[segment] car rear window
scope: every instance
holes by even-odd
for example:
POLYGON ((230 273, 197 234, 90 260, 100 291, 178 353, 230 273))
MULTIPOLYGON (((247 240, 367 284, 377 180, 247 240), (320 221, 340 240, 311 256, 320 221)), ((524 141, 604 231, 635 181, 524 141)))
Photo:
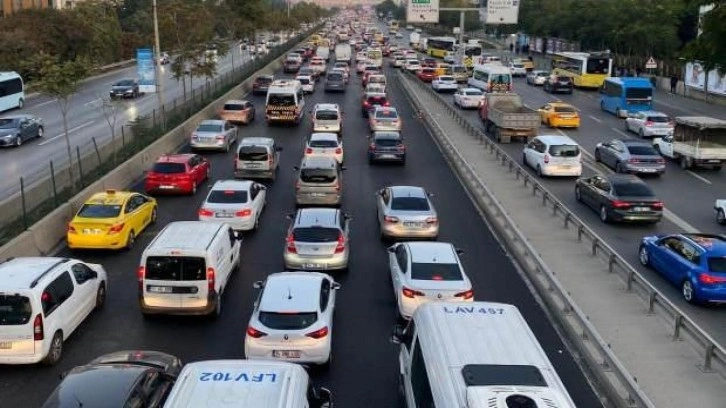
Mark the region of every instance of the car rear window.
POLYGON ((85 218, 113 218, 118 217, 121 211, 121 205, 92 204, 84 204, 77 214, 77 216, 85 218))
POLYGON ((555 106, 554 111, 560 113, 575 113, 576 111, 577 110, 572 107, 564 106, 555 106))
POLYGON ((570 77, 560 76, 561 77, 557 77, 557 81, 559 81, 561 83, 569 83, 571 82, 571 78, 570 77))
POLYGON ((708 270, 711 272, 719 272, 726 273, 726 257, 708 257, 707 260, 708 270))
POLYGON ((669 117, 661 116, 650 116, 646 119, 649 121, 659 123, 666 123, 670 122, 670 118, 669 117))
POLYGON ((206 201, 209 203, 222 204, 229 204, 246 203, 248 200, 248 195, 247 191, 241 190, 212 190, 209 195, 206 201))
POLYGON ((266 148, 261 146, 242 146, 239 151, 238 155, 238 159, 242 161, 268 161, 268 153, 266 148))
POLYGON ((304 329, 315 323, 318 319, 317 312, 284 313, 259 311, 258 319, 261 324, 269 328, 279 330, 297 330, 304 329))
POLYGON ((306 85, 310 84, 310 80, 307 78, 297 78, 297 79, 302 85, 306 85))
POLYGON ((197 129, 198 132, 211 132, 218 133, 223 131, 223 127, 222 125, 212 124, 200 124, 197 129))
POLYGON ((577 157, 580 153, 579 146, 573 145, 553 145, 549 147, 549 152, 552 156, 557 157, 577 157))
POLYGON ((657 152, 650 146, 645 145, 641 146, 627 146, 627 148, 630 154, 635 155, 657 155, 657 152))
POLYGON ((462 275, 458 264, 430 263, 423 263, 411 262, 411 279, 420 280, 449 281, 457 281, 462 280, 462 275))
POLYGON ((240 104, 225 104, 223 108, 223 110, 230 111, 238 111, 243 110, 245 109, 244 105, 240 104))
POLYGON ((423 197, 393 197, 391 204, 391 210, 418 211, 429 211, 430 209, 429 203, 427 199, 423 197))
POLYGON ((340 234, 339 230, 334 228, 318 227, 298 227, 293 230, 293 240, 299 242, 312 242, 317 243, 336 242, 340 234))
POLYGON ((401 140, 398 138, 392 138, 386 137, 384 138, 377 138, 376 137, 375 142, 378 146, 387 147, 394 147, 401 143, 401 140))
POLYGON ((327 80, 332 81, 342 81, 344 78, 342 74, 336 73, 332 73, 327 75, 327 80))
POLYGON ((23 325, 28 323, 32 314, 32 309, 29 298, 15 294, 10 295, 0 294, 0 326, 23 325))
POLYGON ((617 196, 624 197, 653 197, 654 195, 650 188, 646 184, 639 182, 628 182, 624 183, 616 183, 612 186, 617 196))
POLYGON ((206 264, 204 258, 198 257, 168 256, 149 256, 146 261, 144 278, 148 280, 188 281, 206 280, 206 264))
POLYGON ((302 169, 300 176, 301 180, 306 183, 333 183, 337 177, 335 169, 323 169, 309 168, 307 169, 302 169))
POLYGON ((156 173, 167 174, 171 174, 186 173, 186 167, 184 163, 170 163, 155 163, 152 168, 152 172, 156 173))
POLYGON ((454 81, 454 78, 450 76, 440 76, 439 79, 441 81, 454 81))
POLYGON ((309 146, 311 147, 322 148, 331 148, 338 147, 338 142, 334 140, 324 139, 320 139, 314 140, 316 139, 309 141, 309 146))
POLYGON ((259 84, 268 84, 272 83, 273 80, 270 78, 258 77, 255 82, 259 84))
POLYGON ((317 110, 316 113, 315 118, 318 120, 337 120, 338 118, 338 112, 334 110, 317 110))
POLYGON ((398 119, 398 116, 396 111, 390 110, 377 110, 375 114, 377 120, 378 119, 398 119))
POLYGON ((382 96, 376 96, 372 97, 368 97, 367 100, 369 104, 376 105, 382 105, 386 103, 387 102, 387 98, 382 96))

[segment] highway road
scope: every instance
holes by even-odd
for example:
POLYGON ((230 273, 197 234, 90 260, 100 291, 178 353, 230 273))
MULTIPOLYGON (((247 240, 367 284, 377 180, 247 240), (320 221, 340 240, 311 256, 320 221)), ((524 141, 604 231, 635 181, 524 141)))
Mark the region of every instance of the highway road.
MULTIPOLYGON (((722 233, 724 228, 716 223, 713 205, 716 198, 723 198, 726 190, 726 172, 707 170, 683 170, 674 162, 667 162, 667 170, 661 178, 647 177, 646 181, 664 202, 667 210, 665 220, 654 226, 630 225, 607 225, 600 222, 597 214, 588 207, 576 202, 574 195, 574 183, 573 179, 547 178, 541 180, 567 207, 585 221, 612 247, 662 291, 721 344, 726 344, 726 328, 723 324, 725 310, 723 306, 693 306, 682 300, 679 289, 673 286, 651 270, 640 266, 637 256, 638 246, 641 238, 646 235, 693 231, 722 233)), ((617 138, 630 137, 638 138, 636 134, 627 134, 624 130, 623 120, 600 110, 597 92, 575 91, 573 95, 554 95, 544 92, 542 88, 527 85, 524 79, 515 79, 514 91, 522 95, 524 103, 535 110, 549 101, 559 100, 573 104, 579 111, 582 126, 578 129, 560 130, 550 129, 544 126, 540 130, 539 134, 566 134, 578 142, 586 153, 584 176, 613 172, 605 166, 594 161, 593 157, 595 144, 617 138)), ((655 94, 657 109, 674 116, 695 115, 707 115, 723 117, 723 108, 708 105, 659 92, 655 94)), ((513 158, 521 162, 522 143, 500 145, 513 158)), ((483 129, 476 110, 464 111, 464 115, 474 124, 483 129)), ((444 100, 453 106, 453 96, 443 95, 444 100)))
MULTIPOLYGON (((332 389, 336 406, 344 408, 397 406, 397 347, 388 341, 396 319, 395 302, 388 278, 386 250, 379 239, 375 216, 374 194, 379 188, 394 184, 421 185, 433 193, 441 223, 440 240, 454 243, 463 250, 462 262, 474 285, 476 299, 512 303, 520 308, 563 380, 578 407, 602 407, 590 385, 520 274, 480 216, 428 133, 414 115, 397 84, 391 84, 392 101, 402 114, 409 155, 406 166, 369 166, 366 159, 368 126, 360 113, 361 90, 358 77, 354 74, 345 94, 324 94, 320 88, 306 100, 308 109, 318 102, 340 103, 345 113, 345 132, 346 164, 343 209, 351 215, 351 262, 349 272, 335 276, 343 284, 339 294, 333 344, 334 361, 329 371, 312 370, 314 380, 332 389)), ((193 197, 159 197, 159 224, 139 237, 133 251, 117 253, 61 251, 59 255, 76 257, 103 264, 109 274, 110 286, 106 308, 93 315, 66 344, 65 354, 58 366, 51 368, 32 366, 0 366, 0 399, 5 407, 38 406, 58 383, 58 374, 101 354, 124 349, 154 349, 177 355, 187 362, 203 359, 243 357, 243 337, 254 299, 253 282, 283 269, 282 254, 287 226, 286 214, 294 210, 293 169, 302 157, 304 137, 310 132, 309 118, 297 128, 269 127, 259 119, 241 131, 242 135, 273 136, 283 148, 280 173, 268 193, 268 204, 258 232, 248 235, 242 245, 242 267, 225 292, 223 314, 217 321, 184 317, 144 320, 138 311, 135 272, 142 251, 158 230, 172 220, 196 220, 196 212, 205 195, 203 190, 193 197)), ((230 154, 206 154, 212 165, 212 177, 205 189, 215 180, 232 177, 230 154)), ((253 97, 257 109, 263 109, 263 97, 253 97)))
MULTIPOLYGON (((23 176, 26 185, 49 176, 49 161, 53 160, 56 170, 67 163, 67 155, 63 136, 64 132, 62 117, 57 103, 54 99, 44 96, 29 98, 23 109, 4 113, 5 116, 20 113, 32 114, 45 119, 45 134, 43 138, 27 142, 19 148, 0 149, 0 173, 4 175, 0 181, 0 197, 4 198, 20 190, 19 178, 23 176)), ((111 131, 103 106, 104 101, 109 101, 109 92, 111 85, 119 80, 136 77, 136 65, 98 76, 83 83, 78 92, 74 94, 69 105, 68 125, 73 151, 79 145, 82 154, 93 149, 92 137, 95 137, 98 145, 106 143, 111 140, 111 131)), ((144 115, 151 115, 154 109, 158 109, 157 94, 145 94, 136 99, 116 100, 112 102, 115 108, 116 128, 118 129, 127 122, 144 115)), ((233 46, 225 57, 220 57, 218 64, 218 75, 232 71, 233 64, 239 70, 243 62, 250 60, 249 53, 233 46)), ((175 98, 183 99, 183 90, 182 83, 173 78, 168 64, 162 68, 165 103, 172 104, 175 98)), ((196 87, 201 85, 206 79, 195 77, 192 85, 196 87)), ((187 78, 187 95, 191 92, 187 78)), ((120 137, 119 130, 116 137, 120 137)), ((113 119, 113 113, 109 117, 113 119)))

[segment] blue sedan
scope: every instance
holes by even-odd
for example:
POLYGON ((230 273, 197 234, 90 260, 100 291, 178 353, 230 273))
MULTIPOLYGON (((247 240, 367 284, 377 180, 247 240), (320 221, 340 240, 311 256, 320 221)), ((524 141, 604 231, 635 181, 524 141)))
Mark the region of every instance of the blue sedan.
POLYGON ((648 236, 642 238, 639 250, 639 260, 642 265, 651 267, 680 288, 683 298, 690 303, 726 302, 726 236, 705 234, 689 233, 683 234, 648 236))

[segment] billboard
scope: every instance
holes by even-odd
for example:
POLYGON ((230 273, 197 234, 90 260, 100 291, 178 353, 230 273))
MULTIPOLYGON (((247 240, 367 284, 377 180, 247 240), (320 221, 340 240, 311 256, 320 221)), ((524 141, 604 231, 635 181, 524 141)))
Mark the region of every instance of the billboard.
POLYGON ((707 85, 707 92, 720 95, 726 95, 726 73, 722 74, 717 71, 719 70, 713 70, 708 73, 708 82, 706 85, 706 74, 701 64, 697 62, 686 64, 686 72, 684 82, 687 87, 703 91, 707 85))
POLYGON ((151 48, 139 48, 136 53, 137 73, 139 84, 139 92, 144 93, 152 93, 156 92, 156 82, 155 73, 156 75, 153 51, 151 48))
POLYGON ((487 5, 486 19, 485 24, 518 24, 518 16, 520 0, 488 0, 487 5))
POLYGON ((439 23, 439 0, 407 0, 407 8, 406 6, 407 13, 406 17, 408 23, 439 23))

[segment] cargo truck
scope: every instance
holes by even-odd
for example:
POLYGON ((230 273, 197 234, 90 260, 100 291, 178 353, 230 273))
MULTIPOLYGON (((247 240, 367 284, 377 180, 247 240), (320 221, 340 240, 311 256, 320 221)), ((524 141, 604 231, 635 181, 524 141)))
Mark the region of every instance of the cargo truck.
POLYGON ((495 138, 498 143, 511 143, 512 138, 521 139, 526 143, 530 139, 537 135, 540 124, 540 117, 538 111, 525 107, 520 96, 514 93, 489 93, 485 94, 479 109, 479 115, 484 125, 486 132, 495 138))
POLYGON ((663 156, 677 161, 682 169, 688 169, 694 167, 705 167, 720 170, 726 160, 726 121, 709 117, 676 117, 673 134, 653 139, 653 147, 663 156))

